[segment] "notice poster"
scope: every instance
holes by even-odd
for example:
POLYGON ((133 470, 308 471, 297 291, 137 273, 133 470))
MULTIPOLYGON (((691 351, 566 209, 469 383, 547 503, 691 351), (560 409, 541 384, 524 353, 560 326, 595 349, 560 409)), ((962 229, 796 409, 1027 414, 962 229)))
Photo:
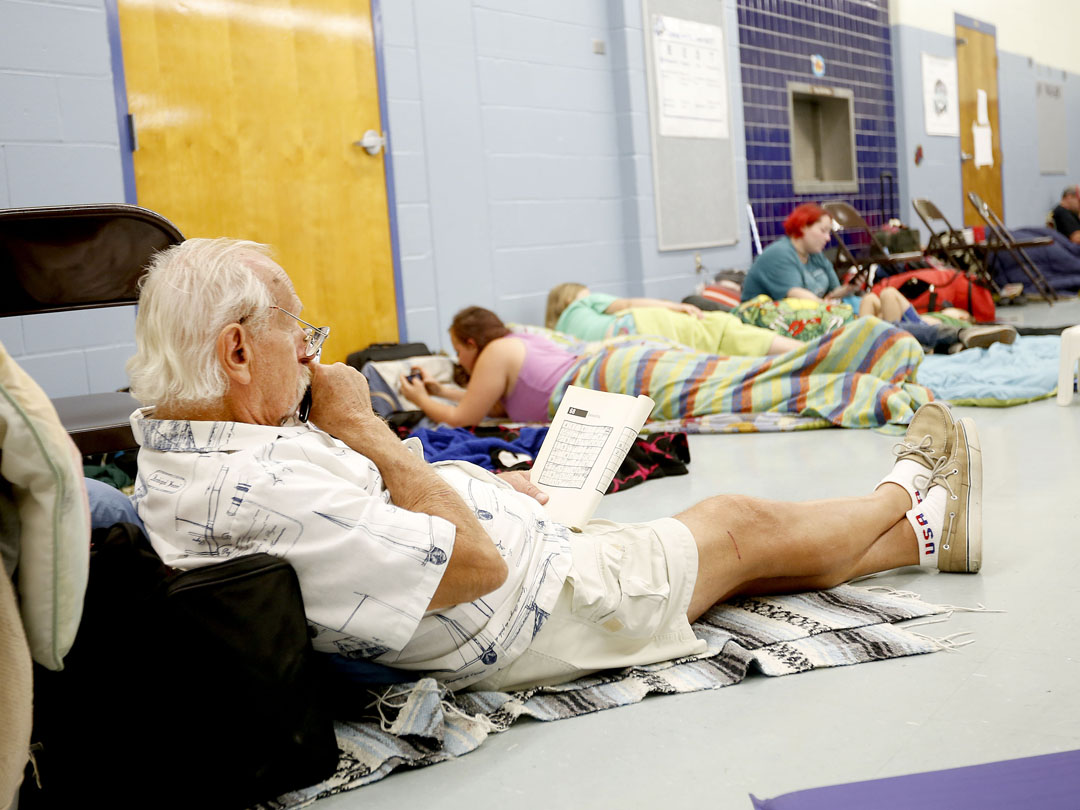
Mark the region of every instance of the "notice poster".
POLYGON ((958 95, 957 64, 955 59, 938 58, 923 52, 922 57, 925 126, 927 135, 952 136, 957 138, 960 134, 958 95))
POLYGON ((972 124, 974 150, 974 168, 987 167, 993 167, 992 129, 988 119, 988 96, 985 90, 977 89, 977 121, 972 124))
POLYGON ((658 128, 660 136, 725 139, 729 137, 728 104, 722 27, 654 14, 653 27, 657 98, 659 110, 658 128))

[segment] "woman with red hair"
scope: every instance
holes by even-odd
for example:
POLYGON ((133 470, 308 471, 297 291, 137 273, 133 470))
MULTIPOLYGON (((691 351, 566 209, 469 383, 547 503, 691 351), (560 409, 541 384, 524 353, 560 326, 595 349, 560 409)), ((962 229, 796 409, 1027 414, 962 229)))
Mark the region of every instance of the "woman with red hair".
POLYGON ((823 252, 831 237, 833 219, 816 203, 804 203, 795 208, 784 222, 785 236, 772 243, 755 260, 748 273, 742 289, 742 300, 747 301, 763 294, 774 300, 786 298, 800 298, 818 301, 842 299, 854 293, 850 285, 841 285, 831 263, 823 252))
MULTIPOLYGON (((820 303, 847 303, 859 317, 872 316, 882 318, 913 334, 927 351, 951 352, 970 347, 984 347, 996 342, 1012 343, 1016 337, 1016 329, 1006 326, 976 326, 963 328, 943 325, 937 318, 921 317, 898 290, 887 287, 880 296, 870 292, 858 299, 852 286, 840 283, 832 265, 823 252, 831 237, 833 219, 816 203, 805 203, 796 207, 784 222, 786 235, 769 245, 752 264, 742 288, 742 301, 747 302, 763 294, 776 301, 786 298, 805 299, 820 303)), ((807 331, 807 337, 817 337, 819 333, 807 331)))

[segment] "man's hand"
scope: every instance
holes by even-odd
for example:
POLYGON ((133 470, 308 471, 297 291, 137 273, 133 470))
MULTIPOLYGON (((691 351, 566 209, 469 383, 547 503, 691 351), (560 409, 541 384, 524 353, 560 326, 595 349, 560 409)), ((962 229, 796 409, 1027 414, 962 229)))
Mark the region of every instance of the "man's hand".
POLYGON ((535 498, 541 504, 545 504, 549 499, 548 494, 540 490, 531 480, 528 473, 520 471, 507 471, 509 472, 498 473, 497 476, 507 482, 517 491, 535 498))
POLYGON ((367 381, 359 371, 342 363, 313 366, 311 421, 369 459, 378 468, 393 503, 401 508, 442 518, 455 525, 455 537, 453 550, 445 572, 428 608, 433 610, 475 600, 501 586, 507 577, 507 565, 474 513, 455 490, 433 471, 425 461, 413 455, 386 424, 372 409, 367 381))
POLYGON ((372 408, 369 389, 366 378, 354 368, 341 362, 330 365, 312 364, 312 405, 309 420, 326 432, 341 438, 357 427, 369 424, 383 423, 375 414, 372 408))

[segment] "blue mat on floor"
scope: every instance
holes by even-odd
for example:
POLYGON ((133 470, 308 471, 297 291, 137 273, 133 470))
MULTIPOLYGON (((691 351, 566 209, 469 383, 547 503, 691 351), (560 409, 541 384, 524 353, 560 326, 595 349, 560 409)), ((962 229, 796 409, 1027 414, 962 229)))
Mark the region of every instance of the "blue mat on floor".
POLYGON ((983 810, 1076 810, 1080 805, 1080 750, 1060 753, 806 790, 790 793, 771 799, 761 800, 751 795, 755 810, 909 810, 956 810, 964 808, 983 810))

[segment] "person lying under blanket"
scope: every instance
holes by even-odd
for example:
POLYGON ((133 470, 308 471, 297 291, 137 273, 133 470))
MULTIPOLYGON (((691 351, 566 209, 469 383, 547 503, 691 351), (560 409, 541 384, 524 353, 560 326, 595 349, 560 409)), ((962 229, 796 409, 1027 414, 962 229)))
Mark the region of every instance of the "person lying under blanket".
POLYGON ((758 356, 778 354, 798 348, 798 341, 743 322, 736 315, 714 311, 705 312, 691 304, 647 298, 618 298, 612 295, 591 292, 588 287, 577 283, 563 283, 552 288, 548 294, 544 326, 590 342, 620 335, 658 335, 698 351, 721 355, 758 356))
POLYGON ((451 688, 508 689, 567 681, 600 669, 658 662, 704 651, 689 624, 711 606, 734 596, 826 588, 868 573, 917 564, 946 571, 975 572, 981 567, 981 453, 975 425, 933 402, 915 412, 891 469, 869 494, 817 502, 787 503, 719 494, 673 516, 637 525, 595 520, 576 533, 549 518, 527 476, 502 478, 462 461, 429 466, 372 411, 365 377, 347 364, 320 365, 315 357, 329 331, 301 320, 302 305, 287 274, 255 242, 191 239, 154 255, 141 293, 136 319, 136 354, 128 363, 132 394, 145 405, 130 420, 140 448, 134 501, 154 547, 165 564, 185 570, 260 551, 288 560, 298 576, 315 649, 367 658, 436 678, 451 688), (297 420, 298 407, 311 386, 310 424, 297 420))
POLYGON ((554 414, 568 385, 653 398, 652 420, 681 419, 719 413, 776 412, 823 418, 842 427, 871 427, 886 423, 907 424, 918 406, 933 399, 929 390, 913 382, 924 353, 911 335, 872 317, 860 320, 783 355, 764 357, 727 357, 691 351, 679 344, 652 337, 617 337, 573 351, 551 340, 558 333, 511 332, 495 313, 480 307, 468 307, 454 317, 449 334, 460 363, 471 375, 465 390, 436 385, 425 378, 400 378, 401 393, 434 421, 454 426, 474 425, 490 415, 522 422, 547 422, 554 414))

